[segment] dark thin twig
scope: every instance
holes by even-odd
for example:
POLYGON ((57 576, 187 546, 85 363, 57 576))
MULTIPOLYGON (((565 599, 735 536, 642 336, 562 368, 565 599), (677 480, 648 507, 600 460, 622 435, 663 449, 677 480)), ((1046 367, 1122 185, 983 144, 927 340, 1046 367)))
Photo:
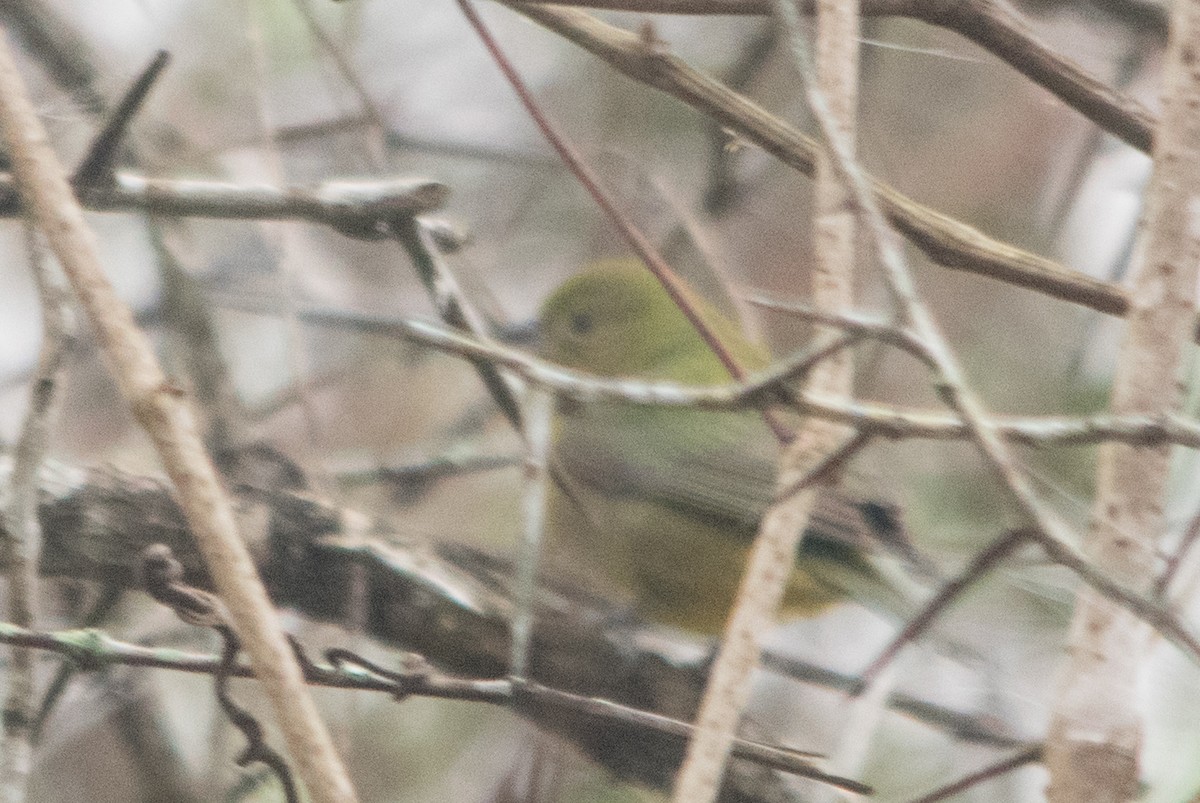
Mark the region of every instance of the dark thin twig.
POLYGON ((330 471, 342 484, 379 483, 390 489, 393 498, 399 501, 409 501, 420 497, 446 477, 465 476, 482 472, 490 472, 521 466, 522 459, 519 455, 498 454, 458 455, 452 454, 443 454, 420 461, 396 465, 382 465, 377 461, 361 462, 349 465, 334 465, 330 471))
POLYGON ((1003 533, 977 553, 960 575, 945 585, 880 653, 862 674, 863 687, 871 683, 883 669, 893 661, 903 647, 917 639, 967 588, 1011 554, 1020 546, 1032 539, 1033 535, 1029 529, 1015 529, 1003 533))
MULTIPOLYGON (((1154 114, 1135 99, 1110 86, 1073 60, 1053 50, 1038 37, 1026 19, 1010 6, 993 0, 971 0, 967 2, 947 2, 943 0, 864 0, 861 12, 864 16, 904 16, 955 32, 1001 59, 1100 127, 1141 151, 1149 153, 1157 121, 1154 114)), ((597 9, 605 8, 648 13, 767 15, 771 13, 771 0, 566 0, 518 0, 530 4, 542 2, 597 9)), ((799 2, 801 12, 812 15, 815 10, 816 0, 799 2)))
POLYGON ((778 504, 805 489, 830 482, 844 466, 872 440, 871 433, 851 431, 845 438, 826 454, 798 480, 775 494, 772 504, 778 504))
POLYGON ((1200 509, 1199 507, 1190 520, 1187 528, 1178 545, 1167 559, 1165 568, 1155 583, 1155 594, 1160 597, 1164 596, 1169 589, 1181 566, 1184 559, 1200 535, 1200 509))
POLYGON ((107 102, 98 88, 101 78, 96 65, 104 62, 93 48, 100 43, 93 37, 84 35, 78 14, 73 14, 70 8, 58 8, 44 3, 6 2, 1 5, 4 27, 18 38, 32 58, 57 86, 63 90, 90 115, 99 116, 107 106, 107 102))
MULTIPOLYGON (((409 654, 404 660, 405 670, 392 671, 346 649, 334 649, 327 653, 331 666, 317 665, 298 652, 299 661, 309 684, 334 688, 384 692, 399 698, 418 696, 490 704, 517 709, 534 705, 564 711, 581 711, 596 717, 599 721, 644 727, 672 736, 690 733, 690 724, 600 698, 584 697, 526 681, 521 684, 524 703, 514 703, 514 685, 511 679, 477 679, 456 677, 432 671, 421 655, 409 654)), ((50 650, 68 656, 80 669, 93 671, 116 664, 212 675, 222 671, 229 677, 255 678, 254 670, 243 660, 223 667, 223 656, 192 654, 175 649, 161 650, 115 641, 101 631, 69 631, 60 634, 27 630, 9 625, 0 634, 0 641, 28 648, 50 650)), ((746 760, 805 777, 822 779, 846 789, 867 789, 854 780, 824 774, 811 765, 812 754, 741 739, 735 745, 734 754, 746 760)), ((914 703, 913 714, 921 717, 919 704, 914 703)))
POLYGON ((72 178, 72 183, 77 193, 85 194, 89 189, 112 182, 118 152, 130 125, 144 102, 153 86, 169 62, 170 58, 168 51, 159 50, 151 61, 135 81, 109 116, 108 122, 95 138, 72 178))
MULTIPOLYGON (((648 52, 637 36, 573 9, 513 2, 512 8, 602 59, 623 74, 674 97, 715 120, 804 175, 812 175, 821 146, 812 138, 662 49, 648 52)), ((870 178, 872 188, 886 215, 901 233, 938 265, 985 276, 1112 315, 1124 316, 1130 307, 1129 296, 1121 286, 1098 280, 1027 251, 993 239, 974 228, 913 201, 889 185, 870 178)))
POLYGON ((1041 761, 1043 748, 1038 745, 962 778, 915 800, 911 803, 935 803, 961 793, 972 787, 1029 764, 1041 761))
MULTIPOLYGON (((345 650, 335 649, 326 654, 332 666, 323 666, 307 660, 301 662, 307 683, 321 687, 388 693, 398 697, 417 696, 509 706, 511 697, 509 680, 460 678, 439 673, 376 671, 376 664, 345 650)), ((115 664, 197 674, 213 674, 219 669, 221 656, 186 652, 175 648, 161 649, 116 641, 102 631, 89 629, 53 632, 34 631, 9 625, 0 630, 0 642, 56 653, 65 657, 76 671, 96 671, 115 664)), ((899 693, 889 701, 893 708, 962 740, 1001 747, 1018 747, 1028 743, 1003 733, 987 720, 899 693)), ((862 683, 858 677, 837 672, 792 658, 769 653, 764 656, 763 667, 796 680, 850 693, 862 683)), ((254 678, 254 672, 244 659, 227 671, 231 677, 254 678)), ((621 706, 613 706, 600 716, 605 719, 620 719, 621 706)), ((426 665, 422 657, 415 654, 404 663, 420 669, 426 665)))
MULTIPOLYGON (((332 36, 320 25, 309 0, 293 0, 293 6, 308 27, 309 31, 333 64, 336 71, 357 99, 362 115, 373 128, 381 141, 389 130, 389 125, 344 51, 334 40, 332 36)), ((281 129, 277 125, 272 136, 279 138, 281 129)))
MULTIPOLYGON (((567 710, 596 715, 615 709, 623 709, 622 722, 647 727, 682 738, 689 738, 694 735, 695 727, 676 719, 627 707, 605 700, 579 696, 525 681, 513 682, 512 693, 517 711, 524 707, 544 706, 550 703, 567 710)), ((752 760, 763 766, 776 769, 863 795, 871 795, 871 787, 858 781, 822 772, 809 761, 814 754, 774 747, 738 738, 733 745, 732 756, 752 760)))
POLYGON ((821 309, 799 302, 779 300, 763 294, 749 293, 743 295, 744 300, 755 306, 798 317, 811 322, 823 324, 863 337, 871 338, 896 347, 906 352, 930 368, 937 368, 933 358, 923 342, 908 329, 882 319, 870 317, 858 313, 843 311, 837 312, 821 309))
MULTIPOLYGON (((735 379, 744 380, 747 373, 700 313, 690 292, 633 221, 617 206, 596 175, 543 111, 468 0, 457 0, 458 5, 541 132, 583 186, 594 201, 617 228, 626 242, 653 274, 696 331, 735 379)), ((764 411, 764 419, 781 442, 788 442, 792 436, 790 429, 776 417, 764 411)), ((654 43, 642 42, 648 50, 653 49, 654 43)))
POLYGON ((238 766, 245 767, 253 763, 263 764, 279 779, 287 803, 299 803, 300 799, 297 787, 284 757, 265 742, 261 724, 249 711, 239 706, 229 693, 228 685, 231 669, 236 663, 239 647, 237 637, 228 626, 222 625, 215 628, 221 636, 224 642, 220 667, 214 675, 216 696, 222 709, 230 721, 243 735, 248 743, 235 760, 238 766))
MULTIPOLYGON (((1028 741, 1005 733, 993 718, 969 714, 903 693, 893 693, 888 700, 889 707, 954 738, 971 743, 1003 748, 1027 747, 1028 741)), ((861 677, 832 670, 790 656, 768 651, 763 654, 761 664, 762 668, 788 678, 853 695, 864 685, 861 677)))
POLYGON ((266 744, 261 724, 250 712, 238 705, 229 692, 228 683, 236 668, 240 645, 238 638, 228 623, 228 617, 220 600, 211 593, 183 583, 184 568, 165 544, 154 544, 142 551, 139 570, 144 588, 155 600, 171 608, 180 619, 190 624, 214 629, 222 637, 223 645, 220 661, 214 672, 215 694, 222 709, 230 721, 246 737, 247 745, 235 761, 241 768, 253 763, 263 763, 279 780, 288 803, 299 803, 298 791, 290 769, 282 755, 266 744))
MULTIPOLYGON (((532 707, 553 704, 565 710, 581 711, 588 714, 601 715, 605 712, 621 710, 620 721, 684 738, 690 738, 696 729, 690 724, 664 716, 619 705, 606 700, 584 697, 556 690, 531 682, 513 680, 514 706, 518 711, 527 706, 532 707)), ((746 740, 735 740, 732 750, 733 757, 752 760, 762 765, 818 781, 859 794, 871 794, 873 790, 868 786, 856 781, 822 772, 810 763, 813 754, 769 746, 746 740)))
MULTIPOLYGON (((39 616, 40 579, 37 571, 42 551, 43 533, 38 515, 39 495, 39 472, 44 464, 61 391, 61 373, 73 341, 71 312, 66 292, 36 229, 28 221, 24 227, 29 265, 37 285, 42 317, 42 339, 35 372, 29 387, 29 399, 12 456, 12 470, 0 494, 0 556, 5 564, 7 619, 20 626, 34 627, 39 616)), ((23 799, 26 793, 33 753, 36 688, 35 655, 25 649, 11 650, 3 708, 2 742, 0 746, 0 778, 6 798, 23 799)))
MULTIPOLYGON (((718 217, 726 213, 738 202, 742 189, 737 172, 737 158, 741 150, 727 130, 714 120, 707 118, 705 128, 710 144, 708 176, 703 197, 703 207, 710 214, 718 217)), ((768 20, 743 47, 736 61, 723 75, 723 82, 736 91, 744 91, 754 78, 769 61, 778 42, 778 27, 768 20)))
MULTIPOLYGON (((588 402, 607 398, 628 403, 730 410, 757 408, 776 401, 781 384, 796 379, 808 366, 812 351, 789 359, 739 385, 692 387, 672 383, 613 380, 561 369, 518 350, 491 343, 483 343, 424 321, 371 315, 334 309, 308 308, 295 312, 302 321, 317 326, 344 327, 385 337, 401 338, 473 360, 488 361, 510 370, 532 382, 546 385, 562 396, 588 402)), ((1110 441, 1147 446, 1169 444, 1200 448, 1200 423, 1178 415, 1154 416, 1114 416, 1102 414, 1078 418, 997 416, 991 420, 999 435, 1015 443, 1029 446, 1080 445, 1110 441)), ((880 437, 891 439, 922 438, 945 440, 967 438, 970 433, 960 415, 891 406, 867 402, 841 403, 824 396, 792 391, 791 395, 802 413, 846 424, 880 437)), ((209 297, 222 306, 262 315, 280 314, 276 304, 244 296, 209 297)))
MULTIPOLYGON (((79 668, 73 661, 63 661, 44 694, 32 727, 33 740, 39 740, 47 722, 57 703, 65 692, 79 668)), ((106 584, 101 591, 100 596, 85 616, 83 622, 84 628, 95 627, 104 621, 124 594, 124 589, 118 585, 106 584)))
MULTIPOLYGON (((469 333, 478 338, 490 339, 490 334, 481 317, 468 303, 451 274, 445 267, 429 233, 423 229, 421 222, 410 217, 392 224, 391 232, 408 254, 441 319, 452 328, 469 333)), ((471 360, 472 364, 492 398, 513 427, 519 432, 523 431, 524 417, 514 391, 492 362, 487 360, 471 360)))

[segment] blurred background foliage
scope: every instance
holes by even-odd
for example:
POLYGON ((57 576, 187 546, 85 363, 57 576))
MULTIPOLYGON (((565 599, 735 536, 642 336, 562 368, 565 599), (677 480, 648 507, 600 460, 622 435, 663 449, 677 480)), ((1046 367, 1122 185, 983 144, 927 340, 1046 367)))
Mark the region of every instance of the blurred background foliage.
MULTIPOLYGON (((169 49, 174 61, 134 124, 127 166, 149 175, 282 184, 411 174, 443 181, 453 192, 443 217, 471 235, 449 264, 473 301, 497 324, 528 320, 547 291, 589 260, 628 253, 613 230, 541 138, 452 4, 409 0, 118 0, 86 5, 64 1, 0 3, 59 153, 71 164, 98 128, 95 100, 111 104, 156 49, 169 49)), ((305 223, 151 219, 127 212, 89 215, 102 240, 111 278, 148 324, 179 380, 191 383, 200 345, 163 306, 171 280, 163 248, 204 292, 196 303, 218 334, 214 354, 228 370, 250 434, 285 450, 333 500, 387 518, 411 537, 468 540, 508 549, 518 530, 519 472, 511 467, 415 482, 383 481, 377 472, 439 457, 517 456, 520 445, 466 364, 398 341, 290 323, 278 309, 311 305, 376 315, 435 317, 403 249, 389 241, 362 243, 305 223), (229 309, 229 298, 262 300, 263 315, 229 309)), ((871 19, 864 24, 860 142, 867 169, 916 199, 999 238, 1106 279, 1125 275, 1148 163, 990 55, 945 31, 906 20, 871 19)), ((730 294, 756 288, 786 299, 806 297, 812 182, 725 133, 683 104, 617 74, 590 56, 497 4, 483 3, 481 12, 549 115, 558 120, 630 212, 693 281, 717 274, 730 294)), ((240 777, 230 758, 240 747, 214 709, 208 680, 115 668, 76 679, 49 723, 39 753, 32 800, 272 799, 272 792, 240 777)), ((529 800, 526 789, 557 777, 557 800, 643 800, 514 717, 466 703, 387 699, 361 692, 319 691, 364 801, 529 800)), ((984 279, 930 265, 913 251, 918 284, 990 409, 1000 413, 1075 414, 1104 410, 1119 328, 1113 319, 984 279)), ((1072 579, 1030 552, 980 584, 928 640, 901 658, 901 689, 977 714, 1018 738, 1039 739, 1072 600, 1072 579)), ((991 537, 1019 522, 971 447, 949 443, 877 443, 855 462, 856 473, 903 503, 914 539, 948 573, 991 537)), ((1162 41, 1161 8, 1052 0, 1021 7, 1048 43, 1153 106, 1162 41)), ((723 78, 783 119, 809 128, 796 75, 767 18, 656 17, 654 33, 691 64, 723 78)), ((152 474, 157 467, 93 349, 84 345, 71 360, 54 457, 152 474)), ((1200 788, 1194 759, 1200 740, 1196 668, 1164 647, 1147 691, 1147 800, 1180 801, 1200 788)), ((882 800, 906 800, 1002 755, 893 715, 882 726, 866 776, 882 800)), ((38 314, 19 221, 0 224, 1 435, 13 442, 40 336, 38 314)), ((835 743, 845 704, 841 695, 765 674, 754 722, 786 745, 828 753, 835 743)), ((780 628, 774 645, 843 672, 858 672, 892 634, 891 625, 849 605, 824 617, 780 628)), ((1049 503, 1081 529, 1086 525, 1094 449, 1025 450, 1049 503)), ((905 357, 861 350, 860 395, 903 404, 936 406, 926 375, 905 357)), ((106 625, 118 638, 192 644, 196 634, 140 598, 127 597, 106 625)), ((1028 768, 976 788, 959 800, 1037 800, 1045 780, 1039 768, 1028 768)), ((49 586, 47 627, 76 625, 94 591, 83 582, 49 586)), ((778 354, 803 343, 808 331, 782 314, 748 312, 778 354)), ((389 656, 346 629, 290 621, 308 644, 343 644, 389 656)), ((885 310, 887 299, 864 256, 859 297, 862 310, 885 310)), ((1185 521, 1196 501, 1183 457, 1174 520, 1185 521)), ((602 17, 635 31, 648 17, 608 12, 602 17)))

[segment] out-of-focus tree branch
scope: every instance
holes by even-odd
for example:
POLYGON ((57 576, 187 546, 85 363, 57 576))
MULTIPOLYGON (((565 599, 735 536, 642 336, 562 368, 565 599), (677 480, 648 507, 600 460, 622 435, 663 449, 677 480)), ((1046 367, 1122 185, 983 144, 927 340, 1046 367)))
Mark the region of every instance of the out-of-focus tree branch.
MULTIPOLYGON (((620 72, 675 97, 716 121, 805 175, 812 176, 820 148, 817 142, 744 97, 661 49, 649 53, 637 36, 574 9, 514 3, 512 8, 599 57, 620 72)), ((1124 316, 1131 302, 1126 291, 1116 283, 1101 281, 1014 246, 994 240, 977 229, 920 204, 875 178, 869 181, 885 215, 898 231, 936 263, 944 267, 978 274, 1112 315, 1124 316)))
POLYGON ((265 681, 264 685, 301 777, 315 801, 348 803, 357 799, 353 787, 300 676, 236 526, 232 508, 197 432, 195 419, 180 390, 169 383, 144 333, 136 326, 131 312, 116 294, 101 265, 96 235, 88 226, 63 169, 30 100, 21 75, 6 42, 0 41, 0 127, 10 153, 24 212, 44 234, 109 361, 119 387, 136 419, 153 441, 163 465, 171 477, 192 530, 243 643, 265 681))
MULTIPOLYGON (((1196 48, 1200 28, 1200 1, 1186 0, 1173 6, 1171 44, 1163 78, 1164 117, 1157 133, 1153 173, 1147 190, 1138 265, 1131 296, 1133 304, 1118 356, 1111 404, 1114 414, 1168 414, 1178 409, 1182 401, 1181 382, 1196 306, 1196 286, 1200 273, 1200 224, 1196 212, 1200 184, 1200 53, 1196 48)), ((1055 803, 1130 800, 1137 796, 1144 725, 1139 693, 1150 647, 1150 629, 1110 601, 1084 588, 1078 598, 1046 748, 1046 763, 1051 775, 1048 798, 1055 803)), ((1100 450, 1092 526, 1084 548, 1089 558, 1132 590, 1153 590, 1158 570, 1158 543, 1165 526, 1164 508, 1170 465, 1170 448, 1108 444, 1100 450)))
MULTIPOLYGON (((466 546, 405 541, 385 525, 298 492, 245 486, 237 490, 237 504, 246 537, 273 600, 314 620, 344 623, 350 618, 354 583, 365 582, 366 634, 383 643, 418 652, 441 670, 463 678, 463 683, 417 685, 412 693, 473 699, 468 679, 498 679, 507 674, 510 618, 514 607, 511 565, 466 546)), ((212 587, 176 502, 161 481, 104 470, 82 470, 56 465, 43 474, 40 519, 46 535, 41 567, 43 574, 137 589, 140 554, 149 544, 165 543, 183 564, 188 582, 203 588, 212 587)), ((609 700, 685 721, 693 716, 706 672, 705 662, 685 663, 631 640, 627 628, 609 628, 619 612, 572 587, 549 586, 540 591, 529 673, 534 681, 560 691, 609 700)), ((614 719, 585 710, 566 717, 562 705, 535 695, 504 700, 501 692, 490 692, 484 701, 509 705, 544 727, 565 735, 621 777, 665 787, 682 755, 683 738, 635 720, 614 719)), ((62 652, 86 669, 116 663, 212 672, 219 659, 117 645, 97 630, 40 636, 12 626, 0 627, 0 641, 62 652)), ((987 720, 899 694, 891 702, 900 711, 971 742, 1009 748, 1023 743, 987 720)), ((735 761, 724 799, 764 799, 764 775, 735 761)), ((831 688, 854 689, 856 679, 798 663, 772 662, 790 675, 831 688)), ((343 687, 395 691, 361 674, 314 673, 308 666, 309 681, 343 687)))
MULTIPOLYGON (((914 19, 955 32, 995 55, 1101 127, 1141 151, 1149 152, 1156 123, 1155 117, 1143 104, 1110 86, 1069 58, 1053 50, 1038 37, 1027 20, 1009 5, 991 0, 964 0, 956 3, 943 0, 864 0, 861 14, 870 17, 898 16, 914 19)), ((572 0, 552 4, 597 9, 610 9, 645 13, 719 15, 768 15, 772 13, 771 0, 572 0)), ((805 0, 798 4, 804 13, 814 14, 819 0, 805 0)), ((548 3, 552 0, 514 0, 513 5, 548 3)))

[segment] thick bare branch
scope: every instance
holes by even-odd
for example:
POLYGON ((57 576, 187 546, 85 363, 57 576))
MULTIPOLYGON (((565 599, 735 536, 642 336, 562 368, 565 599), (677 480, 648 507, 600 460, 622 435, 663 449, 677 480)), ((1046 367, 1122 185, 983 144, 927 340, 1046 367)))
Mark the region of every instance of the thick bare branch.
MULTIPOLYGON (((764 514, 752 546, 697 718, 697 732, 689 747, 672 798, 676 803, 715 801, 743 711, 750 698, 753 674, 760 661, 763 639, 775 620, 818 494, 813 472, 828 457, 844 449, 856 449, 864 442, 852 429, 818 418, 806 419, 782 452, 776 484, 780 497, 764 514)), ((815 247, 811 294, 816 307, 831 314, 844 313, 854 307, 854 266, 857 260, 856 211, 827 156, 822 154, 817 163, 816 212, 813 223, 815 247)), ((817 5, 817 80, 831 101, 835 123, 852 148, 856 140, 859 19, 857 2, 824 0, 817 5)), ((816 365, 804 388, 845 402, 851 398, 854 381, 852 351, 843 348, 816 365)), ((795 9, 784 0, 777 7, 787 36, 802 36, 795 9)))
MULTIPOLYGON (((1173 7, 1171 45, 1163 79, 1164 117, 1156 139, 1154 171, 1148 187, 1132 307, 1118 357, 1112 400, 1113 413, 1160 415, 1175 412, 1181 403, 1180 377, 1195 315, 1197 281, 1200 276, 1200 123, 1200 1, 1184 0, 1173 7)), ((1056 803, 1130 800, 1137 796, 1143 715, 1138 692, 1146 663, 1150 631, 1126 610, 1086 588, 1079 595, 1071 630, 1068 657, 1060 682, 1046 749, 1046 763, 1051 775, 1048 798, 1056 803)), ((1085 552, 1096 565, 1138 593, 1153 589, 1157 570, 1157 544, 1163 530, 1170 452, 1169 447, 1109 444, 1100 451, 1095 506, 1085 552)))
MULTIPOLYGON (((377 317, 335 310, 307 309, 296 312, 301 320, 314 325, 345 328, 388 337, 401 338, 472 360, 506 368, 532 383, 550 388, 559 396, 583 402, 614 401, 643 405, 682 406, 718 410, 742 410, 776 403, 775 388, 811 369, 815 359, 829 350, 821 344, 792 357, 742 383, 708 387, 687 386, 671 383, 603 378, 553 365, 523 352, 491 342, 479 342, 467 336, 424 321, 377 317)), ((998 416, 989 419, 1000 437, 1022 445, 1045 447, 1094 444, 1109 441, 1148 445, 1168 443, 1200 449, 1200 422, 1175 414, 1159 416, 1123 416, 1101 415, 1080 417, 998 416)), ((955 414, 866 402, 850 402, 803 390, 791 392, 790 400, 804 414, 851 426, 864 433, 883 438, 954 440, 971 436, 962 418, 955 414)), ((877 321, 859 317, 822 315, 818 319, 846 330, 850 336, 872 337, 897 344, 928 363, 932 358, 911 333, 877 321)), ((266 314, 277 314, 269 306, 248 298, 220 298, 222 306, 266 314)))
MULTIPOLYGON (((449 191, 446 185, 428 179, 400 177, 390 179, 349 181, 332 180, 312 186, 278 186, 195 179, 150 178, 131 172, 121 171, 114 174, 112 182, 88 188, 83 201, 87 208, 99 211, 141 211, 174 216, 258 220, 296 219, 327 225, 348 236, 360 239, 377 240, 392 237, 391 227, 421 214, 437 210, 447 199, 449 191)), ((17 217, 20 213, 20 201, 14 177, 7 173, 0 173, 0 217, 17 217)))
POLYGON ((238 530, 232 509, 198 435, 191 409, 160 368, 145 335, 135 325, 132 314, 110 286, 99 260, 97 243, 28 97, 15 62, 5 43, 0 42, 0 123, 11 154, 21 196, 32 219, 45 234, 96 333, 136 418, 152 439, 178 491, 183 507, 237 630, 264 684, 300 774, 314 799, 323 803, 343 803, 357 798, 310 697, 238 530))
MULTIPOLYGON (((505 676, 510 648, 509 622, 514 608, 513 565, 465 546, 407 541, 387 525, 295 492, 249 488, 237 504, 262 528, 245 531, 274 602, 315 620, 344 624, 351 619, 355 586, 370 605, 363 618, 367 634, 385 644, 416 651, 463 682, 445 686, 444 696, 476 700, 466 688, 478 680, 505 676)), ((41 565, 43 574, 135 588, 138 556, 150 544, 167 544, 184 566, 188 583, 207 589, 212 585, 179 508, 163 482, 104 470, 73 470, 55 464, 55 475, 43 471, 40 516, 47 537, 41 565)), ((618 611, 572 587, 540 588, 529 672, 534 681, 560 690, 621 703, 681 720, 692 719, 706 673, 706 662, 685 663, 612 636, 605 624, 618 620, 618 611)), ((621 777, 666 787, 682 755, 682 740, 642 721, 621 721, 596 713, 565 718, 561 705, 536 705, 537 697, 511 703, 524 716, 571 739, 621 777)), ((59 651, 72 657, 82 668, 100 668, 114 661, 141 666, 172 666, 184 671, 212 671, 217 657, 188 658, 143 648, 117 648, 99 631, 74 631, 51 638, 0 625, 0 641, 59 651)), ((970 742, 1009 748, 1024 744, 991 718, 949 709, 900 694, 891 701, 899 712, 970 742)), ((856 689, 861 680, 795 661, 771 660, 774 670, 810 683, 845 690, 856 689)), ((735 761, 725 790, 735 799, 749 800, 762 791, 763 779, 735 761)), ((385 689, 360 676, 315 674, 305 665, 309 680, 343 687, 385 689)), ((443 696, 433 682, 412 691, 443 696)))
MULTIPOLYGON (((1070 58, 1053 50, 1038 37, 1026 19, 1010 6, 993 0, 864 0, 861 14, 872 17, 900 16, 918 20, 958 33, 1003 60, 1105 130, 1144 152, 1149 152, 1157 119, 1143 104, 1111 87, 1070 58)), ((721 15, 768 15, 773 12, 771 0, 573 0, 553 4, 598 9, 612 9, 647 13, 721 15)), ((814 14, 819 0, 802 0, 799 4, 804 13, 814 14)), ((518 0, 523 4, 537 4, 551 0, 518 0)))
MULTIPOLYGON (((54 414, 60 392, 61 371, 73 339, 73 320, 63 280, 49 260, 44 245, 32 224, 26 224, 26 250, 39 292, 43 326, 42 344, 31 386, 30 399, 14 451, 12 472, 0 495, 0 553, 8 564, 6 598, 9 622, 31 628, 38 625, 38 574, 42 535, 38 519, 38 473, 49 443, 54 414)), ((25 800, 32 759, 36 713, 35 659, 31 651, 15 648, 7 668, 7 688, 3 717, 3 744, 0 748, 0 799, 17 803, 25 800)))
MULTIPOLYGON (((593 53, 626 75, 682 100, 805 175, 812 175, 821 147, 813 140, 739 94, 660 49, 649 51, 637 36, 575 10, 517 3, 514 9, 593 53)), ((994 240, 972 227, 913 201, 887 184, 871 178, 871 187, 882 209, 895 228, 936 263, 945 267, 978 274, 1113 315, 1125 315, 1130 303, 1126 291, 1117 284, 1101 281, 1019 248, 994 240)))

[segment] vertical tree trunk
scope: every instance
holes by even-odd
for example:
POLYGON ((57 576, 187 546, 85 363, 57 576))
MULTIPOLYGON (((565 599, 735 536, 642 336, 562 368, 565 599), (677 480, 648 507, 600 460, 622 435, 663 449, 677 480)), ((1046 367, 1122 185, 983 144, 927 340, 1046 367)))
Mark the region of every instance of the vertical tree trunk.
MULTIPOLYGON (((1111 406, 1115 414, 1162 414, 1176 409, 1180 399, 1179 375, 1182 355, 1190 340, 1200 243, 1200 0, 1181 0, 1174 8, 1169 56, 1164 76, 1164 116, 1156 136, 1154 173, 1147 192, 1132 305, 1119 355, 1111 406)), ((1046 762, 1052 778, 1047 793, 1053 803, 1123 801, 1136 797, 1142 729, 1137 696, 1150 630, 1128 612, 1087 588, 1079 596, 1047 744, 1046 762)), ((1163 508, 1170 448, 1110 444, 1101 449, 1092 527, 1086 547, 1091 559, 1108 574, 1139 592, 1150 592, 1154 579, 1156 541, 1164 526, 1163 508)))

